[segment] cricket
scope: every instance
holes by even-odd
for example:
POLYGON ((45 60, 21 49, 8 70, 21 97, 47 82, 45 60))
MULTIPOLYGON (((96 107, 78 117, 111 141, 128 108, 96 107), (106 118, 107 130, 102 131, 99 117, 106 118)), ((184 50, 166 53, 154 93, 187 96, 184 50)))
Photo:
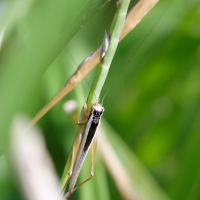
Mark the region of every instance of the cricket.
MULTIPOLYGON (((97 133, 98 127, 100 124, 101 117, 104 111, 104 109, 101 104, 96 103, 91 106, 89 111, 91 112, 87 113, 87 109, 86 102, 83 107, 82 112, 80 117, 80 121, 78 121, 78 124, 83 124, 76 134, 73 146, 72 159, 69 173, 68 174, 69 179, 71 177, 70 185, 68 190, 69 190, 65 196, 69 198, 72 192, 73 192, 84 183, 85 183, 91 179, 94 175, 94 160, 97 144, 97 133), (87 154, 90 148, 91 152, 91 169, 90 178, 80 184, 74 189, 79 174, 83 163, 87 154), (89 115, 87 119, 88 120, 85 120, 85 116, 86 116, 89 115), (75 163, 73 167, 73 165, 74 161, 75 163), (83 115, 83 119, 82 121, 82 117, 83 115)), ((66 183, 67 184, 68 180, 66 183)))

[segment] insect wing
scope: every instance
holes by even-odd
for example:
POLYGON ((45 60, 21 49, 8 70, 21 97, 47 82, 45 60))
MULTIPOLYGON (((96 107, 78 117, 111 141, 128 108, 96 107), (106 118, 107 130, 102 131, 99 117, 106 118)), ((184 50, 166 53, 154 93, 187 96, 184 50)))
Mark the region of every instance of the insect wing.
POLYGON ((79 174, 83 163, 87 154, 87 152, 83 152, 83 150, 85 146, 85 144, 88 134, 89 131, 92 123, 93 115, 94 114, 91 114, 86 124, 86 127, 82 137, 82 140, 77 153, 75 161, 74 169, 72 175, 70 184, 69 189, 69 191, 73 190, 73 189, 75 185, 79 174))

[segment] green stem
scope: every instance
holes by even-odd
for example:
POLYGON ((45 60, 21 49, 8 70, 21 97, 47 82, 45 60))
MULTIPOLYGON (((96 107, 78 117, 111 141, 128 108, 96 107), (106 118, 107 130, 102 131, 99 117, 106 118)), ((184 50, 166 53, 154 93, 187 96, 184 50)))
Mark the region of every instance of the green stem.
POLYGON ((92 89, 89 94, 87 101, 87 105, 88 109, 89 109, 92 103, 96 103, 98 100, 102 89, 106 79, 110 66, 116 50, 121 32, 124 25, 130 0, 122 0, 122 1, 114 17, 112 22, 111 27, 110 34, 111 32, 110 40, 110 44, 107 52, 105 57, 101 63, 100 64, 97 71, 92 87, 92 89))

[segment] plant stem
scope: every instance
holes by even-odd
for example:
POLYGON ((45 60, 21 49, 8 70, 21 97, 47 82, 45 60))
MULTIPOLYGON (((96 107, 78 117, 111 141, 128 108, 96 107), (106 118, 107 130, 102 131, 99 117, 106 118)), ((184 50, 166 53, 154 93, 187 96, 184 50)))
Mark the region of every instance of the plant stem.
POLYGON ((92 103, 96 103, 98 100, 102 89, 106 79, 110 66, 116 50, 121 32, 124 25, 127 12, 130 1, 131 0, 122 0, 121 4, 120 4, 118 9, 114 17, 112 22, 111 27, 110 34, 111 32, 110 39, 110 45, 107 52, 105 57, 99 66, 91 89, 87 101, 87 105, 88 109, 89 109, 92 103))

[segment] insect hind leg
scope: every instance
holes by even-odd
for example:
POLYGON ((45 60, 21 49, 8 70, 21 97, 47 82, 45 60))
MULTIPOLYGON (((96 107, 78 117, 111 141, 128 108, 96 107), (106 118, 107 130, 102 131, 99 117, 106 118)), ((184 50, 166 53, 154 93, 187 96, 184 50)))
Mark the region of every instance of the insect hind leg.
POLYGON ((72 190, 67 192, 65 196, 64 197, 68 199, 72 193, 76 190, 82 185, 93 178, 94 174, 93 172, 93 176, 91 173, 90 178, 87 179, 81 183, 72 190))
POLYGON ((84 128, 84 126, 82 126, 77 133, 74 140, 72 154, 72 158, 69 171, 68 173, 68 177, 66 182, 62 190, 62 193, 64 193, 64 191, 70 178, 72 174, 73 168, 74 163, 78 149, 80 145, 82 139, 82 135, 84 128))
POLYGON ((91 148, 91 152, 90 150, 91 154, 91 169, 90 178, 87 179, 81 183, 72 190, 67 192, 65 196, 65 198, 66 198, 68 199, 72 193, 82 185, 90 180, 94 177, 94 160, 96 151, 97 143, 97 136, 95 136, 92 143, 91 148))

